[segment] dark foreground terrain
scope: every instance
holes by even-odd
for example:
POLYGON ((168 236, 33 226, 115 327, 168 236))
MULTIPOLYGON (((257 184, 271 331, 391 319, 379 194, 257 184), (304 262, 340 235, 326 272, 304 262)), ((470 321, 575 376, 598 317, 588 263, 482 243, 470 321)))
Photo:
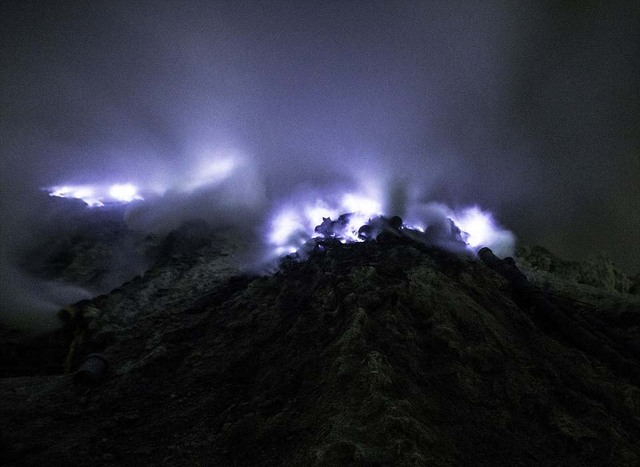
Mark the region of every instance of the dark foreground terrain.
POLYGON ((363 465, 640 465, 640 371, 638 345, 640 307, 633 283, 604 262, 585 265, 564 262, 542 249, 523 249, 515 261, 564 319, 553 319, 516 295, 511 283, 475 257, 456 255, 404 240, 353 244, 330 243, 304 261, 285 260, 277 272, 259 277, 240 276, 233 259, 237 246, 227 237, 199 232, 174 233, 160 248, 160 259, 146 274, 104 295, 68 307, 59 314, 66 324, 60 330, 34 339, 3 330, 0 390, 0 463, 7 465, 363 465), (72 374, 89 352, 103 352, 111 364, 104 380, 96 385, 75 381, 72 374))

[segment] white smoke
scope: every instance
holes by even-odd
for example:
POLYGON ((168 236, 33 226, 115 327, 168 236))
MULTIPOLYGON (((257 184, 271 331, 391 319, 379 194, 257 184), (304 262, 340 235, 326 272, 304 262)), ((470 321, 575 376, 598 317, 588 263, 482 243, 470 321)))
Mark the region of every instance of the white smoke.
POLYGON ((463 207, 454 209, 442 203, 425 203, 411 197, 410 193, 420 193, 417 189, 399 182, 387 184, 387 190, 372 190, 371 186, 382 186, 368 181, 369 189, 361 192, 337 187, 329 189, 300 192, 280 203, 269 218, 264 241, 271 248, 268 257, 276 257, 295 252, 313 238, 323 237, 322 231, 326 230, 343 242, 358 242, 363 240, 359 234, 359 228, 380 216, 391 217, 402 213, 405 227, 429 234, 423 239, 445 249, 458 252, 464 250, 475 253, 482 247, 489 247, 499 255, 513 255, 515 246, 515 235, 499 225, 491 213, 476 206, 463 207))
MULTIPOLYGON (((31 194, 41 188, 92 187, 95 205, 134 198, 129 183, 145 201, 130 205, 127 223, 136 230, 158 232, 173 229, 185 218, 203 217, 215 226, 230 226, 245 231, 264 230, 286 205, 306 237, 311 221, 296 208, 343 209, 341 197, 350 193, 382 204, 381 212, 399 214, 407 221, 431 225, 449 218, 471 233, 469 244, 488 244, 497 252, 508 252, 514 238, 485 213, 491 212, 530 241, 575 253, 590 246, 616 245, 616 261, 637 262, 636 234, 640 227, 637 203, 639 170, 633 138, 637 111, 637 41, 631 26, 634 17, 615 5, 607 16, 597 9, 557 11, 548 5, 496 2, 322 2, 311 6, 245 2, 196 2, 188 7, 176 3, 146 4, 116 0, 95 5, 84 4, 70 10, 45 2, 21 2, 4 13, 0 77, 2 104, 0 131, 0 259, 3 276, 15 274, 18 258, 34 242, 43 240, 41 225, 51 234, 66 227, 46 222, 52 208, 31 194), (379 190, 375 185, 397 179, 395 188, 379 190), (435 200, 444 203, 440 208, 428 205, 435 200), (580 236, 566 236, 568 230, 581 232, 580 236)), ((15 305, 1 305, 5 315, 23 312, 15 305)), ((4 287, 0 304, 8 303, 13 291, 4 287)))

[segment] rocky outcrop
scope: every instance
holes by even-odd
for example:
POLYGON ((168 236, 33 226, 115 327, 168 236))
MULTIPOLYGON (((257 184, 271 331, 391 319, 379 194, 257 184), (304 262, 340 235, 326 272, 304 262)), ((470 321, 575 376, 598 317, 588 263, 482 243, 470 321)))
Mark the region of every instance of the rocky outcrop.
POLYGON ((536 270, 551 273, 560 278, 582 284, 589 285, 606 290, 610 292, 633 293, 632 288, 634 282, 618 269, 610 258, 603 252, 597 255, 593 255, 585 261, 581 262, 563 260, 544 248, 539 246, 532 247, 520 247, 517 252, 519 260, 526 265, 536 270))
MULTIPOLYGON (((191 233, 175 234, 162 251, 163 259, 144 276, 104 296, 77 306, 84 313, 92 307, 92 329, 85 335, 84 354, 98 349, 108 358, 111 370, 100 386, 74 385, 71 374, 0 379, 0 444, 8 465, 353 465, 613 465, 639 464, 640 394, 636 379, 595 350, 581 347, 568 329, 588 329, 596 343, 614 340, 608 333, 633 341, 639 335, 633 296, 581 283, 519 258, 514 262, 564 320, 551 322, 514 296, 513 284, 474 257, 452 254, 401 238, 350 244, 328 241, 303 261, 287 257, 275 273, 257 277, 241 276, 234 267, 232 237, 209 236, 191 233), (624 319, 614 309, 623 303, 627 307, 624 319)), ((636 366, 638 360, 631 350, 621 347, 612 350, 636 366)))

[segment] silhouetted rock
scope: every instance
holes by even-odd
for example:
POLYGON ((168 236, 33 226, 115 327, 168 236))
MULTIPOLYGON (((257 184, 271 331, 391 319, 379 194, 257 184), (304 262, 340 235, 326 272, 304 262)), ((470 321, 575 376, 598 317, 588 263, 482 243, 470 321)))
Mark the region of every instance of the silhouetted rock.
POLYGON ((517 269, 538 299, 514 300, 514 284, 470 255, 457 255, 399 236, 404 240, 347 244, 329 240, 304 260, 287 256, 275 273, 256 277, 241 275, 232 258, 243 248, 231 235, 214 234, 195 224, 160 241, 162 256, 145 275, 91 301, 73 305, 76 349, 83 356, 99 348, 111 364, 105 380, 94 387, 74 387, 71 374, 0 379, 0 445, 8 465, 85 465, 89 464, 202 465, 632 465, 640 463, 640 395, 637 378, 640 305, 637 297, 618 292, 613 281, 579 284, 580 268, 533 248, 505 264, 517 269), (553 311, 536 313, 539 301, 553 311))

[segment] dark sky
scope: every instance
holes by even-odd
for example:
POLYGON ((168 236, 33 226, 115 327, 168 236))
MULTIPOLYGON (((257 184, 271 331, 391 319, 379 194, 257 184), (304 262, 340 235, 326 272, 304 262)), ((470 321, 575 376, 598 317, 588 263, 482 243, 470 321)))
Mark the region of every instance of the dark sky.
POLYGON ((524 242, 544 245, 565 257, 580 258, 605 249, 627 272, 640 271, 640 96, 640 11, 635 2, 351 2, 347 1, 239 2, 3 2, 1 14, 1 161, 3 244, 28 224, 30 191, 53 184, 130 180, 150 184, 189 172, 203 149, 240 152, 248 160, 266 200, 285 195, 304 185, 314 186, 369 177, 401 180, 419 190, 421 198, 457 205, 478 204, 491 211, 524 242))

